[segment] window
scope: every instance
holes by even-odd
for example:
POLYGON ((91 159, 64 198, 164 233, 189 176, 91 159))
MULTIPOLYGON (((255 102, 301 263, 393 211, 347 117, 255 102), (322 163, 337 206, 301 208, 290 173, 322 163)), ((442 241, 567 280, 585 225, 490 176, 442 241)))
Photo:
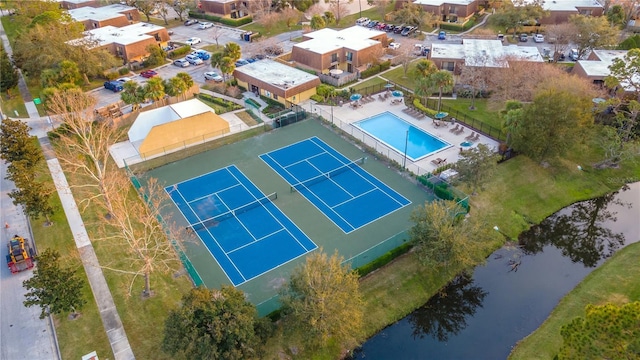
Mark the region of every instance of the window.
POLYGON ((586 16, 591 16, 592 14, 592 10, 588 9, 584 10, 582 10, 581 9, 580 14, 586 16))
POLYGON ((456 7, 454 6, 450 6, 449 9, 449 14, 455 14, 456 12, 456 7))
POLYGON ((351 52, 347 52, 346 55, 346 60, 349 61, 353 61, 353 53, 351 52))
POLYGON ((277 94, 273 93, 273 99, 276 99, 277 101, 278 97, 277 94))
POLYGON ((453 62, 442 62, 442 68, 443 70, 454 71, 455 65, 455 63, 453 62))
POLYGON ((338 55, 339 54, 335 53, 331 55, 331 60, 332 64, 334 62, 338 62, 338 55))
POLYGON ((231 5, 231 10, 236 10, 236 5, 237 4, 233 3, 231 5))

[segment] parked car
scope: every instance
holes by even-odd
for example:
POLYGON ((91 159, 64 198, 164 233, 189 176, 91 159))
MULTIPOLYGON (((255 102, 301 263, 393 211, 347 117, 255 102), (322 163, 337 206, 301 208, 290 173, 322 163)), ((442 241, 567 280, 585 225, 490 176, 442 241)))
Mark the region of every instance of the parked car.
POLYGON ((384 29, 384 31, 388 32, 392 32, 394 30, 395 26, 396 25, 391 24, 387 24, 384 29))
POLYGON ((522 42, 528 42, 528 34, 524 33, 521 33, 519 37, 519 41, 522 42))
POLYGON ((134 80, 129 77, 124 77, 117 79, 117 81, 124 84, 125 83, 129 81, 133 81, 134 80))
POLYGON ((390 43, 388 47, 390 48, 388 49, 397 50, 400 46, 402 44, 394 42, 393 42, 391 43, 390 43))
POLYGON ((356 20, 356 25, 362 26, 366 26, 369 22, 370 21, 369 18, 365 17, 363 17, 356 20))
POLYGON ((140 75, 145 78, 151 78, 157 76, 158 74, 156 71, 152 70, 147 70, 142 72, 141 71, 140 75))
POLYGON ((185 26, 190 26, 198 23, 198 20, 192 19, 187 19, 184 23, 185 26))
POLYGON ((399 34, 401 33, 405 26, 404 24, 400 25, 399 25, 394 28, 394 33, 399 34))
POLYGON ((543 43, 545 40, 544 35, 540 34, 535 34, 533 38, 534 42, 537 43, 543 43))
POLYGON ((369 28, 374 28, 379 22, 380 21, 373 20, 371 21, 367 24, 368 29, 369 28))
POLYGON ((446 38, 446 32, 444 31, 440 31, 438 34, 438 40, 445 40, 446 38))
POLYGON ((199 49, 192 52, 191 55, 194 55, 198 57, 203 60, 209 60, 211 56, 207 51, 200 49, 199 49))
POLYGON ((564 53, 559 52, 555 52, 554 55, 555 60, 558 61, 565 61, 566 59, 566 57, 564 53))
POLYGON ((235 62, 235 66, 238 67, 243 66, 248 64, 250 63, 246 60, 244 59, 240 59, 235 62))
POLYGON ((498 40, 503 41, 504 41, 504 34, 500 33, 498 33, 497 38, 498 40))
POLYGON ((191 37, 185 41, 186 44, 191 46, 196 44, 201 43, 201 39, 198 37, 191 37))
POLYGON ((574 61, 580 60, 579 59, 579 53, 577 49, 571 49, 569 53, 569 58, 574 61))
POLYGON ((223 77, 215 72, 205 72, 204 74, 205 80, 212 80, 216 82, 221 82, 223 81, 223 77))
POLYGON ((185 59, 178 59, 173 62, 174 65, 180 67, 187 67, 191 64, 185 59))
POLYGON ((188 55, 184 58, 192 65, 200 65, 204 63, 204 61, 196 55, 190 55, 192 54, 188 55))
POLYGON ((209 22, 201 22, 198 28, 201 29, 205 29, 213 27, 213 23, 209 22))
POLYGON ((114 92, 119 92, 123 90, 124 89, 122 83, 118 81, 108 81, 103 83, 105 88, 114 92))
POLYGON ((417 28, 412 26, 408 26, 404 28, 401 33, 402 36, 407 36, 414 32, 417 28))

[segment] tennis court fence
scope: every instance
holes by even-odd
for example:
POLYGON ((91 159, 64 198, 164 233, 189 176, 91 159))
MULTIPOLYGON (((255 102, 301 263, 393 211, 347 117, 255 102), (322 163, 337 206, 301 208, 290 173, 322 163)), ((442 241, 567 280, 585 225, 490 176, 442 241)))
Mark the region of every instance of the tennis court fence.
MULTIPOLYGON (((344 259, 343 264, 349 264, 353 270, 366 265, 376 260, 385 254, 409 242, 410 238, 407 230, 404 230, 369 248, 359 253, 344 255, 349 257, 344 259)), ((281 308, 278 294, 256 305, 259 316, 265 316, 281 308)))
MULTIPOLYGON (((163 228, 171 244, 178 255, 178 257, 188 274, 194 286, 198 287, 204 284, 204 283, 201 277, 178 242, 178 240, 172 237, 168 225, 160 214, 158 214, 157 219, 163 228)), ((125 163, 125 169, 132 183, 140 195, 140 189, 142 186, 140 181, 137 177, 125 163)), ((151 206, 153 205, 147 201, 147 206, 151 206)))

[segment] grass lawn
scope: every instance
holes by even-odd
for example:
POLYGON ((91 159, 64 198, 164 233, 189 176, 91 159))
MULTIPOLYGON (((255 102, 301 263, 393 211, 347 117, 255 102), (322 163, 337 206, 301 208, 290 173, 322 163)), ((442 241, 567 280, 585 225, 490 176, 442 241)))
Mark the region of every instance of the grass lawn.
POLYGON ((405 77, 404 69, 401 65, 393 69, 387 71, 379 75, 382 77, 400 85, 411 90, 413 90, 415 86, 414 82, 415 78, 412 73, 415 68, 416 61, 414 59, 409 65, 406 76, 405 77))
MULTIPOLYGON (((150 17, 150 23, 167 28, 172 28, 183 25, 184 21, 179 20, 179 18, 174 18, 170 17, 169 16, 167 20, 168 24, 165 24, 165 21, 161 18, 154 17, 150 17)), ((142 21, 146 21, 146 17, 142 14, 141 15, 141 19, 142 21)))
POLYGON ((584 311, 586 304, 602 305, 609 303, 620 305, 630 302, 640 300, 640 282, 636 280, 640 275, 640 242, 628 246, 618 252, 601 266, 586 277, 581 283, 562 299, 546 321, 534 332, 518 344, 508 358, 513 360, 524 359, 553 359, 562 345, 562 339, 560 332, 561 327, 577 317, 585 315, 584 311))
MULTIPOLYGON (((383 16, 377 6, 369 9, 362 11, 360 16, 360 10, 354 13, 347 16, 341 18, 340 23, 328 27, 332 28, 347 28, 355 25, 356 20, 361 17, 366 17, 372 20, 384 21, 383 16)), ((385 14, 393 11, 395 6, 394 2, 389 2, 385 10, 385 14)), ((364 1, 360 0, 358 1, 364 1)))
POLYGON ((0 105, 2 108, 3 113, 10 117, 27 118, 29 117, 28 113, 21 95, 19 91, 17 86, 10 90, 11 97, 8 98, 7 92, 0 92, 0 105), (19 114, 16 117, 15 111, 19 114))
MULTIPOLYGON (((53 225, 45 227, 45 219, 30 220, 35 242, 39 252, 43 252, 47 248, 55 249, 61 254, 63 266, 69 266, 77 269, 79 276, 85 280, 86 285, 83 289, 83 296, 88 302, 80 311, 82 315, 74 320, 70 320, 65 316, 55 316, 54 321, 62 358, 67 359, 77 359, 94 350, 102 357, 109 358, 113 356, 99 313, 98 308, 93 296, 70 229, 58 195, 54 193, 50 202, 55 211, 51 218, 53 225)), ((42 178, 53 186, 46 164, 42 165, 46 170, 42 178)))
POLYGON ((360 82, 348 87, 352 88, 355 92, 359 92, 362 89, 378 85, 382 85, 387 83, 387 81, 377 76, 374 76, 364 81, 360 82))
POLYGON ((257 32, 260 33, 262 37, 272 37, 283 33, 302 29, 302 25, 294 24, 289 28, 284 21, 279 21, 272 25, 268 31, 263 25, 258 23, 254 21, 254 22, 245 25, 238 28, 247 31, 257 32))
POLYGON ((24 17, 16 16, 0 16, 0 21, 2 21, 3 26, 7 36, 11 44, 13 44, 16 37, 21 30, 26 28, 28 23, 24 21, 26 19, 24 17))
MULTIPOLYGON (((475 99, 475 110, 470 110, 469 107, 471 104, 471 99, 462 99, 443 99, 442 104, 450 107, 468 116, 481 121, 486 124, 494 127, 498 129, 502 128, 502 122, 499 116, 498 112, 490 111, 487 108, 488 99, 475 99)), ((450 114, 450 116, 458 116, 454 114, 450 114)))

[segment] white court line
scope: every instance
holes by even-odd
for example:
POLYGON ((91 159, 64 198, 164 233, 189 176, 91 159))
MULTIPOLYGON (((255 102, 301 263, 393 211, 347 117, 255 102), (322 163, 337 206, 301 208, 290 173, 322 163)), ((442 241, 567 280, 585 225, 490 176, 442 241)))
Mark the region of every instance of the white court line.
MULTIPOLYGON (((351 225, 351 223, 346 220, 340 215, 338 214, 327 204, 313 192, 303 185, 319 202, 327 206, 333 214, 334 214, 339 218, 343 219, 353 230, 347 232, 339 225, 329 216, 325 212, 324 210, 319 208, 315 203, 305 196, 303 195, 311 204, 328 218, 332 222, 339 228, 347 234, 356 229, 351 225)), ((270 154, 264 154, 261 156, 267 156, 273 160, 282 170, 290 175, 295 179, 298 180, 298 178, 292 174, 286 169, 282 167, 278 161, 273 158, 270 154)), ((284 176, 280 174, 280 172, 267 163, 267 165, 273 169, 277 174, 293 187, 289 182, 284 176)))

